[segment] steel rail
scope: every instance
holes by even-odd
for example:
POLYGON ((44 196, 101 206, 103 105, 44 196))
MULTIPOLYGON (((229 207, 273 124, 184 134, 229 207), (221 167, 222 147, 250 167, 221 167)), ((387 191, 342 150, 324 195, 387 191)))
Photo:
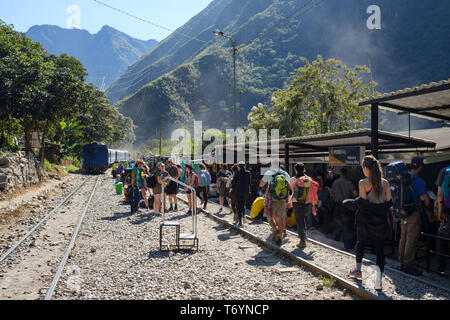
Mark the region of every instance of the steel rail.
MULTIPOLYGON (((271 250, 281 254, 297 264, 300 264, 317 273, 326 276, 333 277, 340 286, 348 289, 360 297, 367 300, 384 300, 385 298, 376 295, 365 289, 361 286, 359 286, 317 265, 293 254, 284 249, 273 244, 244 229, 240 228, 217 216, 202 209, 199 209, 203 212, 210 218, 252 239, 258 243, 263 245, 271 250)), ((181 201, 186 202, 182 197, 178 197, 181 201)))
MULTIPOLYGON (((442 286, 437 283, 430 281, 424 279, 420 277, 412 275, 397 269, 386 264, 385 267, 386 270, 392 271, 403 276, 424 284, 441 290, 446 292, 450 292, 450 288, 442 286)), ((350 253, 339 249, 319 241, 308 237, 308 241, 319 246, 332 250, 341 254, 356 258, 355 254, 350 253)), ((286 229, 287 233, 293 236, 298 237, 298 236, 295 232, 286 229)), ((367 258, 363 258, 363 262, 374 264, 375 262, 367 258)), ((246 218, 253 221, 257 221, 252 217, 246 214, 246 218)), ((262 224, 269 226, 268 222, 261 221, 262 224)), ((214 200, 210 202, 217 204, 214 200)), ((206 213, 203 209, 202 211, 206 213)))
POLYGON ((87 178, 77 187, 53 209, 39 222, 31 229, 21 238, 9 249, 0 257, 0 263, 6 259, 20 244, 24 241, 42 224, 62 205, 70 199, 89 179, 90 178, 87 178))
MULTIPOLYGON (((411 275, 407 273, 390 266, 386 264, 385 269, 395 272, 403 276, 424 284, 450 293, 450 288, 442 286, 434 282, 428 281, 417 276, 411 275)), ((338 249, 334 247, 313 239, 307 238, 309 242, 328 249, 351 257, 356 258, 355 254, 338 249)), ((367 258, 363 258, 363 262, 374 264, 375 262, 367 258)), ((294 231, 286 230, 289 234, 298 237, 298 236, 294 231)), ((256 221, 253 217, 246 215, 247 218, 251 220, 256 221)), ((269 226, 267 222, 262 221, 262 224, 269 226)))
POLYGON ((95 193, 98 184, 100 180, 101 176, 99 176, 95 184, 88 201, 87 202, 80 217, 77 225, 75 229, 70 242, 68 246, 61 262, 50 286, 45 296, 44 300, 50 300, 53 294, 59 279, 64 268, 71 251, 73 247, 78 233, 80 228, 89 206, 95 193))

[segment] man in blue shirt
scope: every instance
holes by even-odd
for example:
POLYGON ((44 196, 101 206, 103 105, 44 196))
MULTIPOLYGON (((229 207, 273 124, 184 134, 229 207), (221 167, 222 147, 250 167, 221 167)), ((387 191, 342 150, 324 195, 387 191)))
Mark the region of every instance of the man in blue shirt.
POLYGON ((401 237, 399 247, 399 256, 404 272, 417 276, 420 276, 423 272, 415 267, 415 256, 417 243, 421 229, 421 220, 422 208, 421 201, 423 200, 428 208, 431 202, 427 192, 426 184, 424 180, 418 176, 422 169, 424 164, 422 158, 418 157, 413 157, 410 164, 411 170, 410 174, 411 176, 411 181, 413 189, 413 200, 416 204, 416 211, 409 217, 401 220, 401 237))

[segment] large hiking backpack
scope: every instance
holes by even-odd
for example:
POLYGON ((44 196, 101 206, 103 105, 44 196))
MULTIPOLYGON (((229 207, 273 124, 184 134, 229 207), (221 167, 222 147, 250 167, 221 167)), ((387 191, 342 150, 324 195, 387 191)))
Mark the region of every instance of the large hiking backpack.
POLYGON ((198 176, 199 180, 199 187, 205 187, 207 184, 207 178, 205 172, 199 172, 198 176))
POLYGON ((300 203, 305 203, 308 199, 308 194, 311 183, 308 178, 308 180, 303 182, 303 184, 299 184, 299 182, 298 181, 294 188, 294 198, 300 203))
POLYGON ((417 207, 413 200, 413 195, 414 191, 413 189, 411 177, 406 164, 402 161, 390 163, 386 168, 386 179, 388 180, 391 192, 393 204, 393 208, 392 213, 395 218, 400 219, 404 219, 409 217, 413 214, 417 207))
POLYGON ((447 208, 450 208, 450 166, 448 167, 447 167, 444 174, 445 174, 441 188, 442 195, 444 196, 444 203, 447 208))
POLYGON ((283 200, 287 199, 288 195, 289 186, 285 176, 281 172, 277 173, 273 176, 272 184, 270 186, 270 190, 272 197, 273 200, 283 200))
POLYGON ((157 175, 153 174, 151 176, 147 178, 147 187, 152 189, 156 186, 157 182, 156 176, 157 175))
POLYGON ((127 167, 122 173, 122 180, 124 185, 131 185, 132 175, 132 169, 128 169, 127 167))

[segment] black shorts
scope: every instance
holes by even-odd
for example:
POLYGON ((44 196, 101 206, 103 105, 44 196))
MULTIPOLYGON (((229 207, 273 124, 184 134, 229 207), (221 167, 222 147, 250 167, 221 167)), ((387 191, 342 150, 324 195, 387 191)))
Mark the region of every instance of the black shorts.
POLYGON ((176 195, 178 190, 178 186, 175 182, 171 181, 167 186, 167 194, 170 195, 176 195))

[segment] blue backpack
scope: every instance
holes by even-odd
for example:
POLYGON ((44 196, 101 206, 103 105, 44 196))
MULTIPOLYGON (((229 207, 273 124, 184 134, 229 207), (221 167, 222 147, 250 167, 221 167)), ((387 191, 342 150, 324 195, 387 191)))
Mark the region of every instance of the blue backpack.
POLYGON ((395 218, 400 219, 404 219, 410 217, 415 211, 418 205, 413 200, 413 196, 414 192, 411 177, 407 165, 402 161, 390 163, 386 168, 386 179, 388 180, 392 197, 393 204, 392 213, 395 218))
POLYGON ((205 187, 207 184, 207 178, 205 172, 201 171, 200 170, 198 175, 199 179, 199 187, 205 187))

